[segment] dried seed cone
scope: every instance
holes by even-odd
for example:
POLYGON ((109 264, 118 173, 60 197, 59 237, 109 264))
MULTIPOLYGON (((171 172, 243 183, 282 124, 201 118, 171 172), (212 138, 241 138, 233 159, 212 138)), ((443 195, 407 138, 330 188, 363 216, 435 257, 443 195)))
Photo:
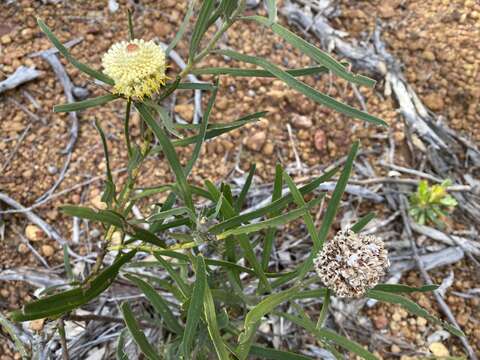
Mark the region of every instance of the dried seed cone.
POLYGON ((104 68, 104 73, 112 78, 115 82, 114 89, 114 93, 121 94, 129 98, 133 97, 140 99, 150 96, 158 92, 161 86, 165 85, 166 73, 165 53, 161 47, 152 41, 145 41, 141 39, 135 39, 129 42, 124 41, 114 44, 102 58, 102 64, 104 68))
POLYGON ((362 297, 368 290, 374 287, 385 274, 389 266, 389 261, 383 241, 373 236, 357 234, 348 229, 343 231, 339 231, 331 241, 327 242, 315 260, 315 269, 322 282, 339 297, 356 298, 362 297))

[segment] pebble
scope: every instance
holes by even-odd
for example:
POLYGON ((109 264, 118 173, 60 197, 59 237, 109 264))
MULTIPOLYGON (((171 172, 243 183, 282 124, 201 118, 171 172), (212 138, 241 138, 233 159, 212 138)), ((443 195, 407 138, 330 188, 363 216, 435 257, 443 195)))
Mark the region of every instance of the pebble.
POLYGON ((45 319, 39 319, 31 321, 30 320, 29 327, 32 331, 34 331, 38 332, 42 330, 44 326, 45 319))
POLYGON ((244 145, 250 150, 255 151, 260 151, 262 148, 266 140, 267 136, 265 131, 260 131, 245 139, 244 145))
POLYGON ((194 105, 192 104, 180 104, 175 106, 175 111, 180 117, 189 122, 191 122, 193 119, 194 105))
POLYGON ((29 252, 29 249, 27 245, 23 243, 22 243, 18 245, 18 252, 21 254, 25 254, 29 252))
POLYGON ((171 24, 157 21, 157 22, 154 23, 153 28, 154 33, 158 36, 164 38, 173 33, 171 24))
POLYGON ((101 194, 100 194, 92 198, 91 202, 94 207, 100 210, 103 210, 107 209, 108 205, 104 202, 101 200, 102 196, 101 194))
POLYGON ((44 233, 38 226, 31 224, 30 224, 26 226, 25 231, 25 235, 28 240, 36 242, 34 241, 37 241, 42 240, 44 233))
POLYGON ((380 330, 386 328, 388 324, 388 320, 385 315, 378 315, 380 316, 375 316, 373 320, 375 327, 380 330))
POLYGON ((322 130, 322 129, 318 129, 315 131, 314 138, 314 145, 316 150, 321 152, 325 150, 326 148, 326 144, 327 144, 325 131, 322 130))
POLYGON ((291 119, 292 126, 296 128, 303 129, 308 129, 312 127, 313 123, 310 117, 298 114, 294 114, 291 119))
POLYGON ((425 105, 433 111, 440 111, 444 109, 445 104, 443 98, 440 94, 435 93, 431 93, 423 98, 425 105))
POLYGON ((48 257, 52 256, 55 252, 55 249, 50 245, 42 245, 41 250, 42 254, 47 257, 48 257))
POLYGON ((269 142, 265 144, 262 151, 263 154, 269 156, 273 154, 274 150, 274 145, 271 143, 269 142))
POLYGON ((448 350, 442 343, 438 342, 433 342, 435 343, 430 344, 429 348, 433 355, 437 357, 449 357, 450 355, 449 351, 448 350))
POLYGON ((2 36, 1 36, 0 40, 1 44, 6 45, 10 44, 12 41, 12 39, 10 35, 4 35, 2 36))

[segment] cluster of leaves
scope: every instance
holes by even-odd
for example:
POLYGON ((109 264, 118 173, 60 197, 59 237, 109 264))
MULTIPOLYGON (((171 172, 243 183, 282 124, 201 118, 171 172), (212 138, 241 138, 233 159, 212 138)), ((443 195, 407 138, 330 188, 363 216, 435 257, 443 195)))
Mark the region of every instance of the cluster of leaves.
MULTIPOLYGON (((196 186, 187 181, 204 142, 259 119, 265 112, 251 113, 231 122, 210 124, 209 119, 218 90, 218 76, 248 76, 277 78, 302 94, 321 104, 355 118, 385 126, 382 120, 337 101, 302 82, 298 77, 320 74, 327 71, 359 85, 373 86, 375 81, 349 72, 346 66, 277 23, 275 0, 267 0, 268 17, 243 16, 246 1, 205 0, 201 4, 191 36, 187 66, 157 97, 140 101, 126 98, 125 138, 129 156, 127 183, 118 190, 109 167, 107 143, 101 127, 97 124, 104 148, 106 160, 106 178, 103 198, 109 208, 101 211, 77 206, 63 206, 64 213, 104 224, 106 233, 102 250, 88 278, 69 285, 69 289, 43 297, 10 314, 10 320, 24 321, 42 318, 57 319, 95 299, 120 276, 137 286, 155 310, 154 319, 142 316, 154 326, 163 326, 170 334, 161 345, 150 344, 128 301, 120 307, 129 334, 148 359, 208 359, 215 353, 219 359, 245 359, 252 356, 269 359, 308 359, 304 356, 270 348, 257 342, 256 333, 263 318, 269 314, 280 316, 311 333, 321 345, 341 359, 340 348, 366 359, 375 359, 374 355, 358 344, 328 329, 323 326, 330 295, 329 289, 320 287, 311 290, 308 286, 319 281, 317 276, 308 277, 313 267, 313 260, 327 238, 351 172, 359 144, 354 142, 342 170, 337 167, 299 188, 279 164, 276 168, 271 203, 251 211, 241 212, 255 173, 253 165, 239 194, 235 196, 228 184, 215 184, 206 178, 203 186, 196 186), (311 58, 315 66, 303 69, 284 70, 264 59, 239 53, 232 50, 215 50, 216 41, 236 21, 253 21, 269 29, 311 58), (278 227, 298 218, 303 219, 313 244, 311 253, 305 261, 291 271, 269 272, 269 264, 278 227), (162 106, 162 101, 176 91, 199 89, 210 92, 210 97, 200 124, 179 125, 174 123, 167 109, 162 106), (148 188, 136 188, 135 184, 143 159, 162 153, 175 176, 175 182, 148 188), (198 62, 213 51, 238 61, 257 65, 259 69, 225 68, 197 68, 198 62), (315 226, 311 211, 326 194, 316 192, 319 185, 331 179, 340 172, 337 184, 330 198, 319 230, 315 226), (157 206, 143 219, 139 220, 132 216, 131 209, 140 200, 159 193, 168 194, 165 202, 157 206), (145 128, 142 145, 135 145, 129 134, 129 117, 132 104, 140 114, 145 128), (314 321, 294 300, 323 297, 324 305, 318 321, 314 321), (183 78, 190 73, 214 75, 214 82, 201 84, 184 82, 183 78), (175 148, 193 144, 192 156, 183 167, 175 148), (119 251, 112 265, 102 268, 104 253, 113 250, 119 251), (140 268, 162 269, 168 276, 162 278, 136 271, 140 268), (296 313, 277 312, 276 307, 288 302, 296 309, 296 313), (222 24, 210 39, 205 39, 205 33, 220 18, 222 24), (122 234, 120 245, 112 245, 113 233, 122 234), (142 261, 139 253, 153 254, 155 260, 142 261), (209 203, 200 209, 194 203, 199 199, 209 203), (193 136, 181 135, 184 130, 196 132, 193 136), (261 247, 261 259, 257 258, 255 247, 261 247), (166 300, 165 293, 172 294, 174 301, 166 300), (289 193, 282 192, 285 183, 289 193), (306 203, 306 195, 313 199, 306 203)), ((403 295, 415 291, 432 291, 436 286, 417 288, 382 284, 369 291, 367 296, 377 300, 398 304, 415 314, 442 325, 454 334, 461 336, 461 331, 439 320, 403 295)), ((112 79, 75 59, 40 19, 39 26, 55 46, 73 66, 107 85, 113 85, 112 79)), ((54 111, 77 111, 122 98, 117 95, 108 94, 96 98, 55 107, 54 111)), ((196 8, 196 1, 192 1, 176 36, 166 51, 171 51, 184 35, 196 8)), ((127 332, 123 332, 117 347, 117 358, 125 360, 124 345, 127 332)), ((374 217, 369 213, 352 228, 358 232, 374 217)), ((130 20, 130 34, 133 39, 133 27, 130 20)))
POLYGON ((447 179, 440 184, 429 186, 427 181, 425 180, 420 181, 417 191, 410 196, 410 214, 416 222, 422 225, 429 222, 434 224, 440 228, 444 227, 443 219, 448 216, 451 211, 453 211, 457 204, 457 201, 451 195, 447 193, 447 188, 451 185, 451 181, 447 179))

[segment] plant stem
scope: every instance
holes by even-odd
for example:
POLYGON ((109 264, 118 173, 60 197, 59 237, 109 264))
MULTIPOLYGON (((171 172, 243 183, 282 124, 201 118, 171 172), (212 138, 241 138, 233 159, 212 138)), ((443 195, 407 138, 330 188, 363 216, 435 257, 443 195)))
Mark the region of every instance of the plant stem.
POLYGON ((330 298, 331 294, 329 289, 327 288, 323 301, 321 311, 318 320, 317 325, 317 329, 321 329, 322 328, 325 321, 327 315, 330 302, 330 298))
POLYGON ((65 331, 64 322, 63 318, 60 318, 57 323, 57 326, 60 337, 60 341, 62 349, 62 356, 63 360, 69 360, 68 348, 67 347, 66 336, 65 331))
POLYGON ((131 100, 130 98, 127 100, 125 117, 124 124, 124 133, 127 150, 129 159, 131 158, 132 154, 132 152, 130 140, 129 126, 130 118, 131 104, 131 100))

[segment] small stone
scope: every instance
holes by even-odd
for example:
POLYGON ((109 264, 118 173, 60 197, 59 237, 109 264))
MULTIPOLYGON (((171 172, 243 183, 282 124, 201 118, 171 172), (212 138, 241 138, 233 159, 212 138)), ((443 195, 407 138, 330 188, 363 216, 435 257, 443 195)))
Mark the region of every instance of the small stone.
POLYGON ((451 356, 450 355, 448 349, 442 343, 438 342, 433 342, 435 343, 430 344, 429 348, 433 355, 440 358, 447 357, 451 356))
POLYGON ((23 243, 22 243, 18 245, 18 252, 21 254, 25 254, 29 252, 29 249, 27 245, 23 243))
POLYGON ((103 197, 100 194, 96 196, 91 200, 92 205, 96 208, 100 210, 104 210, 107 209, 108 205, 100 199, 103 197))
POLYGON ((425 50, 423 54, 423 58, 428 61, 435 61, 436 58, 434 53, 431 51, 425 50))
POLYGON ((424 327, 427 325, 427 321, 426 319, 422 317, 418 317, 416 320, 416 322, 417 326, 424 327))
POLYGON ((423 98, 425 105, 433 111, 442 111, 445 105, 443 98, 440 94, 436 93, 431 93, 423 98))
POLYGON ((4 288, 0 290, 0 296, 2 296, 4 298, 8 298, 10 296, 10 292, 8 291, 9 290, 4 288))
POLYGON ((12 41, 12 40, 11 36, 7 34, 8 35, 5 35, 1 36, 0 40, 1 44, 6 45, 10 44, 12 41))
POLYGON ((180 104, 175 106, 175 111, 180 117, 189 122, 193 121, 193 116, 194 108, 193 104, 180 104))
POLYGON ((45 319, 36 319, 38 320, 34 320, 29 323, 29 328, 33 331, 34 331, 38 332, 42 330, 44 325, 45 319))
POLYGON ((400 313, 399 312, 395 312, 392 316, 392 320, 397 322, 401 321, 402 318, 400 313))
POLYGON ((382 18, 389 18, 394 17, 396 13, 394 8, 391 4, 385 3, 378 7, 378 9, 379 13, 382 18))
POLYGON ((266 132, 262 131, 261 132, 257 132, 251 136, 245 139, 244 143, 247 148, 253 151, 260 151, 262 148, 266 140, 266 132))
POLYGON ((32 224, 30 224, 26 226, 25 231, 25 235, 28 240, 33 241, 37 241, 42 240, 42 239, 44 235, 43 231, 37 226, 32 224))
POLYGON ((291 122, 293 127, 301 129, 308 129, 312 127, 313 123, 310 117, 298 114, 294 114, 292 117, 291 122))
POLYGON ((373 321, 376 328, 379 330, 386 328, 388 324, 388 320, 385 315, 380 315, 375 317, 374 317, 373 321))
POLYGON ((228 100, 225 98, 220 98, 215 104, 218 109, 222 110, 226 110, 228 107, 228 100))
POLYGON ((326 145, 327 143, 325 131, 322 130, 322 129, 318 129, 315 131, 314 138, 314 145, 316 150, 321 152, 325 150, 326 149, 326 145))
POLYGON ((164 38, 171 34, 172 34, 172 25, 168 23, 165 23, 157 21, 153 26, 153 30, 155 34, 156 35, 160 37, 164 38))
POLYGON ((43 255, 47 257, 48 257, 52 256, 55 252, 55 249, 50 245, 42 245, 41 250, 43 255))
POLYGON ((398 345, 394 344, 391 347, 391 352, 397 354, 401 352, 401 348, 398 345))
POLYGON ((263 154, 269 156, 273 154, 274 150, 274 146, 273 144, 268 142, 268 143, 265 144, 262 151, 263 154))
POLYGON ((47 170, 50 175, 54 175, 58 172, 58 168, 57 167, 53 165, 49 165, 47 168, 47 170))

